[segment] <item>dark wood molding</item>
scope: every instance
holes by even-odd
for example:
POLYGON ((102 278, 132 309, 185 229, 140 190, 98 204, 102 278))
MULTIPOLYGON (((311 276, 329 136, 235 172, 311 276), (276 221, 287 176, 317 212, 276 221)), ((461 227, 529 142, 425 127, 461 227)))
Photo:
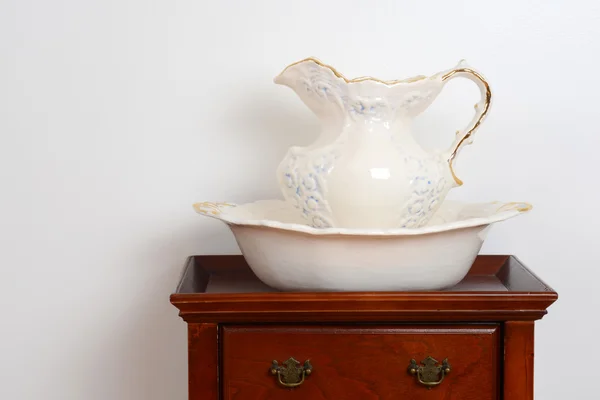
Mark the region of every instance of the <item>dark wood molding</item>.
POLYGON ((273 399, 278 398, 323 400, 348 396, 386 399, 409 398, 417 400, 441 399, 480 400, 534 400, 534 323, 547 313, 547 308, 558 299, 558 294, 512 255, 479 255, 464 281, 445 291, 419 292, 278 292, 260 282, 241 256, 222 256, 193 256, 188 259, 176 290, 170 299, 188 325, 189 400, 243 399, 273 399), (273 374, 272 360, 286 361, 290 357, 298 357, 300 362, 310 359, 312 372, 300 388, 283 387, 273 374), (410 372, 432 356, 438 364, 430 365, 429 373, 440 367, 439 362, 447 358, 452 367, 447 379, 430 390, 410 372))
POLYGON ((287 321, 292 322, 355 321, 482 321, 529 321, 541 319, 547 312, 547 308, 558 299, 558 295, 513 256, 497 255, 483 255, 478 257, 469 274, 457 287, 445 291, 427 292, 330 292, 324 293, 302 292, 282 292, 263 290, 244 292, 212 293, 206 292, 210 279, 217 279, 222 282, 241 283, 258 281, 241 256, 190 256, 177 292, 171 295, 171 301, 180 311, 180 316, 188 322, 256 322, 287 321))
POLYGON ((534 321, 508 321, 504 325, 504 399, 517 400, 534 400, 534 321))
POLYGON ((189 399, 219 400, 219 389, 218 368, 219 364, 218 343, 218 326, 213 323, 190 323, 188 326, 188 348, 189 388, 189 399))

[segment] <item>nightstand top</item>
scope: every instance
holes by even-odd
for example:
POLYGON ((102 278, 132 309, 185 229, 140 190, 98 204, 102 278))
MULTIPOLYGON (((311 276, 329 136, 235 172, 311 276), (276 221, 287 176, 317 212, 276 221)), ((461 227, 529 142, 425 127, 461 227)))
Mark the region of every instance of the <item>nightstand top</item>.
POLYGON ((374 321, 480 321, 537 320, 546 314, 546 310, 558 297, 557 293, 521 263, 517 257, 509 255, 479 255, 465 279, 454 287, 443 291, 415 292, 281 292, 265 285, 252 272, 241 255, 204 255, 189 257, 176 290, 171 296, 171 301, 180 311, 180 316, 189 322, 317 322, 336 321, 341 322, 374 321))

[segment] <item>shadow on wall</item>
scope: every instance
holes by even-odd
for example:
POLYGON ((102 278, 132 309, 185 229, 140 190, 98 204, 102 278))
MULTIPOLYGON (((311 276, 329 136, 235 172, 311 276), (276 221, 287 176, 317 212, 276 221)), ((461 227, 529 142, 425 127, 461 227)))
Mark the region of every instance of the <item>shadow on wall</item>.
POLYGON ((228 103, 231 107, 225 108, 220 116, 221 122, 226 124, 237 134, 241 135, 238 139, 245 139, 248 146, 254 143, 264 150, 283 155, 284 151, 291 145, 306 146, 317 138, 320 128, 320 123, 317 118, 291 89, 277 85, 268 86, 262 85, 256 88, 248 88, 242 92, 228 103))
POLYGON ((246 201, 267 197, 280 196, 275 173, 276 169, 290 146, 305 146, 317 139, 320 131, 320 123, 316 117, 297 97, 291 90, 283 87, 276 87, 269 90, 249 88, 230 101, 228 107, 221 109, 215 118, 220 130, 219 145, 227 150, 219 162, 222 168, 235 165, 227 174, 229 179, 223 182, 236 182, 236 188, 228 187, 224 190, 232 190, 246 201))
MULTIPOLYGON (((190 220, 174 229, 172 217, 160 218, 152 223, 152 232, 167 232, 163 234, 145 236, 144 241, 123 243, 127 254, 134 255, 127 265, 132 269, 128 273, 135 284, 118 295, 120 305, 118 314, 105 319, 109 324, 97 327, 99 342, 86 344, 93 368, 103 370, 103 375, 115 383, 107 386, 101 382, 88 382, 85 387, 95 387, 98 391, 89 399, 140 400, 187 400, 187 330, 185 322, 178 316, 177 309, 170 304, 169 297, 176 287, 186 258, 194 254, 241 254, 230 229, 224 223, 195 215, 190 202, 189 209, 190 220)), ((215 115, 218 131, 211 144, 229 150, 220 152, 217 167, 225 171, 210 185, 197 187, 203 192, 195 196, 200 199, 233 196, 233 201, 250 201, 279 195, 274 171, 288 149, 292 145, 305 146, 317 138, 320 128, 318 120, 291 92, 287 93, 274 90, 257 93, 247 89, 230 102, 231 106, 215 115), (228 165, 236 165, 230 172, 223 169, 228 165)))
POLYGON ((135 275, 140 277, 138 283, 132 290, 132 296, 122 308, 120 315, 115 317, 110 327, 103 327, 105 334, 100 336, 105 341, 96 349, 113 349, 108 351, 98 351, 96 363, 98 368, 114 368, 114 385, 99 385, 99 387, 111 386, 115 392, 98 394, 94 399, 133 400, 187 400, 187 328, 185 323, 178 315, 177 309, 170 304, 169 297, 174 291, 178 282, 186 259, 189 255, 207 253, 217 253, 240 254, 228 228, 224 226, 220 230, 217 222, 213 225, 209 223, 199 229, 198 221, 194 221, 180 230, 153 241, 139 244, 138 248, 139 260, 131 267, 137 269, 135 275))

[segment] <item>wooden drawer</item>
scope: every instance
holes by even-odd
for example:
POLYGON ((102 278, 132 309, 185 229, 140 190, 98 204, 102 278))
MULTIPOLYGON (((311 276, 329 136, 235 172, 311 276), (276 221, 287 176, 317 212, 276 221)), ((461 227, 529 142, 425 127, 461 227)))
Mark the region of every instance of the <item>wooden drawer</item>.
MULTIPOLYGON (((332 326, 224 326, 222 330, 222 387, 224 399, 251 400, 284 399, 321 400, 341 399, 477 400, 499 400, 498 385, 500 338, 499 326, 495 324, 460 325, 332 326), (418 382, 418 377, 409 373, 412 358, 420 365, 428 356, 438 360, 437 367, 447 358, 451 370, 439 385, 428 387, 418 382), (276 360, 280 366, 291 357, 300 362, 300 368, 308 359, 312 370, 302 384, 290 389, 277 382, 280 377, 285 384, 285 376, 271 374, 271 362, 276 360)), ((431 376, 431 381, 441 378, 442 374, 431 376)), ((425 370, 421 379, 428 382, 425 370)))

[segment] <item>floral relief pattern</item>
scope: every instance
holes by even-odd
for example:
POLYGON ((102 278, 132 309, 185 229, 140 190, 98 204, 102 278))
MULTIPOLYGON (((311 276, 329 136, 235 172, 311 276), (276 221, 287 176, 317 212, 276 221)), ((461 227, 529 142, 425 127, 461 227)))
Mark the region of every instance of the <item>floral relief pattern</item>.
POLYGON ((410 228, 419 227, 425 224, 434 212, 435 213, 441 204, 440 199, 444 197, 449 190, 450 186, 447 178, 448 174, 448 170, 443 167, 448 164, 442 160, 441 155, 436 156, 419 157, 413 154, 409 154, 403 147, 401 143, 392 142, 398 152, 399 157, 403 158, 404 164, 409 176, 413 177, 410 184, 411 191, 411 195, 408 201, 399 210, 399 214, 403 215, 397 225, 403 228, 410 228), (409 212, 402 212, 405 210, 409 212))
POLYGON ((388 119, 401 112, 408 113, 414 112, 431 102, 435 94, 432 88, 426 85, 420 90, 412 90, 406 93, 391 94, 389 99, 380 96, 374 97, 349 94, 348 86, 339 82, 337 78, 330 71, 315 67, 310 67, 303 70, 308 74, 299 77, 299 83, 309 95, 318 97, 319 99, 338 104, 346 111, 349 116, 355 120, 361 118, 369 118, 381 120, 388 119))
POLYGON ((440 174, 433 173, 426 175, 417 175, 413 180, 411 186, 413 190, 410 198, 406 205, 399 210, 399 213, 404 214, 400 220, 398 226, 404 228, 413 228, 422 226, 435 211, 439 208, 441 195, 442 195, 446 186, 446 178, 440 174), (407 210, 407 213, 402 213, 403 210, 407 210))
MULTIPOLYGON (((419 86, 404 87, 397 91, 389 91, 387 97, 362 95, 338 78, 329 70, 314 66, 305 66, 297 71, 295 78, 297 86, 308 96, 308 100, 331 103, 340 107, 346 114, 348 122, 352 123, 367 119, 375 121, 389 121, 400 113, 418 113, 428 106, 437 93, 435 85, 430 85, 425 82, 419 86)), ((326 196, 327 190, 327 178, 340 154, 345 139, 338 137, 336 141, 326 147, 312 148, 295 148, 287 154, 278 171, 284 197, 300 210, 308 225, 318 228, 327 228, 335 226, 326 196)), ((443 168, 449 164, 429 154, 419 155, 409 154, 400 142, 395 142, 393 138, 391 144, 397 151, 397 157, 403 160, 408 176, 412 177, 409 184, 410 196, 406 203, 398 205, 398 209, 396 226, 404 228, 416 228, 424 225, 440 205, 440 201, 450 188, 448 177, 449 171, 443 168)))
MULTIPOLYGON (((290 201, 299 209, 309 225, 318 228, 328 228, 334 226, 331 216, 331 210, 324 195, 325 191, 327 173, 331 170, 340 151, 332 151, 328 153, 323 153, 316 156, 298 155, 291 155, 287 157, 287 162, 281 170, 282 180, 285 185, 285 198, 290 201)), ((414 178, 411 182, 411 196, 405 204, 398 208, 398 227, 407 228, 414 228, 422 226, 441 204, 440 200, 448 190, 446 174, 439 165, 426 162, 416 157, 405 156, 405 164, 414 178)))
POLYGON ((339 156, 339 150, 334 149, 328 152, 320 152, 309 156, 305 154, 288 154, 283 168, 280 169, 281 178, 284 184, 284 194, 287 200, 292 202, 294 206, 301 210, 303 217, 307 220, 309 225, 319 228, 327 228, 333 226, 331 219, 331 210, 324 196, 326 184, 324 180, 324 175, 328 174, 334 164, 335 159, 339 156))

